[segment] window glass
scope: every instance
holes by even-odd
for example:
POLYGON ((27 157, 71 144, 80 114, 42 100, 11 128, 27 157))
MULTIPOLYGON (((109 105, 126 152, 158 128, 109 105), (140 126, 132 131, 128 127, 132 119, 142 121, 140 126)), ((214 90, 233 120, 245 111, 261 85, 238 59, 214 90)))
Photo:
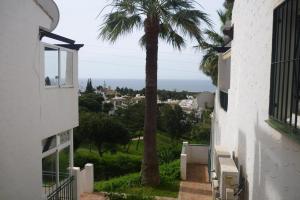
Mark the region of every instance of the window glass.
POLYGON ((45 47, 44 50, 44 59, 45 73, 44 77, 46 86, 57 86, 59 83, 58 63, 58 57, 59 53, 58 49, 51 48, 47 47, 45 47))
POLYGON ((53 136, 48 138, 47 138, 43 140, 42 141, 42 146, 43 150, 42 151, 43 153, 48 151, 49 150, 50 150, 56 147, 57 146, 56 137, 57 136, 53 136))
POLYGON ((67 142, 70 140, 70 135, 68 131, 67 132, 61 133, 60 136, 60 144, 66 143, 67 142))
POLYGON ((61 50, 60 53, 60 75, 61 73, 60 79, 60 83, 63 87, 65 85, 68 86, 73 85, 73 53, 65 50, 61 50))
POLYGON ((70 173, 70 149, 71 148, 67 147, 65 148, 59 152, 59 180, 61 181, 69 177, 70 173))
POLYGON ((50 193, 53 188, 56 184, 57 177, 56 174, 56 153, 54 153, 42 159, 42 173, 43 189, 45 194, 46 194, 50 193))

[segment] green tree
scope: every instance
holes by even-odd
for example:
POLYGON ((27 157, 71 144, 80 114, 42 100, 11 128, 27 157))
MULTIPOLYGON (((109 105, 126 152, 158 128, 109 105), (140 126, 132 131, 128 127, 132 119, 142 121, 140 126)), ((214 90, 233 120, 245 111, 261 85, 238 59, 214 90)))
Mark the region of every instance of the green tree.
POLYGON ((113 108, 115 106, 111 103, 104 103, 103 106, 103 112, 105 113, 109 113, 109 110, 110 112, 113 108))
POLYGON ((116 149, 116 145, 124 145, 128 144, 130 140, 130 136, 128 131, 121 123, 114 119, 109 117, 101 117, 100 115, 96 116, 95 114, 93 121, 94 130, 93 135, 94 141, 98 149, 98 151, 100 155, 101 156, 105 150, 108 150, 114 152, 116 149))
MULTIPOLYGON (((216 47, 223 47, 225 44, 224 35, 222 34, 217 33, 216 31, 207 29, 204 32, 207 37, 207 40, 199 42, 198 48, 199 48, 203 51, 204 55, 200 64, 200 70, 202 70, 206 75, 210 76, 214 85, 217 85, 218 73, 218 52, 216 51, 216 47)), ((218 15, 220 20, 222 24, 222 26, 225 25, 226 21, 231 19, 232 13, 233 4, 233 0, 226 0, 224 4, 224 9, 222 10, 218 10, 218 15)))
POLYGON ((210 140, 211 126, 211 118, 210 116, 212 112, 212 109, 207 109, 205 110, 204 110, 201 117, 201 121, 195 125, 193 127, 191 131, 191 138, 193 142, 200 143, 209 144, 210 140))
POLYGON ((104 100, 102 96, 103 95, 92 93, 83 93, 79 98, 79 106, 81 111, 94 112, 101 112, 102 110, 102 103, 104 100))
MULTIPOLYGON (((121 109, 117 111, 117 116, 120 120, 126 127, 131 133, 131 138, 135 138, 138 137, 138 141, 136 147, 136 149, 138 149, 140 142, 144 125, 144 112, 145 106, 144 102, 142 102, 135 104, 131 104, 126 108, 121 109)), ((129 147, 130 143, 129 143, 128 148, 129 150, 129 147)))
POLYGON ((88 143, 90 146, 90 150, 93 143, 93 133, 95 130, 94 126, 95 122, 93 121, 94 117, 94 113, 90 112, 81 111, 79 114, 79 127, 77 127, 74 131, 74 150, 75 150, 79 147, 81 143, 88 143))
POLYGON ((162 106, 161 111, 161 115, 160 119, 162 123, 162 126, 163 130, 167 132, 173 139, 182 137, 184 134, 184 133, 188 132, 187 116, 186 115, 183 111, 181 107, 179 105, 175 105, 173 109, 170 105, 166 104, 167 105, 162 106))
POLYGON ((85 93, 94 93, 95 91, 95 90, 92 84, 92 80, 90 79, 88 79, 86 87, 85 93))
POLYGON ((195 1, 185 0, 112 0, 110 5, 114 8, 106 17, 103 25, 100 29, 99 37, 114 42, 121 36, 127 33, 131 33, 134 28, 144 29, 144 35, 140 40, 141 45, 146 47, 146 91, 144 129, 144 155, 142 167, 142 183, 146 185, 158 185, 160 182, 158 162, 156 147, 156 137, 155 137, 157 125, 157 71, 158 49, 158 39, 160 38, 168 42, 175 48, 180 49, 186 45, 183 36, 187 35, 195 39, 200 43, 203 39, 201 30, 199 27, 202 22, 210 25, 210 21, 205 13, 195 8, 195 1))

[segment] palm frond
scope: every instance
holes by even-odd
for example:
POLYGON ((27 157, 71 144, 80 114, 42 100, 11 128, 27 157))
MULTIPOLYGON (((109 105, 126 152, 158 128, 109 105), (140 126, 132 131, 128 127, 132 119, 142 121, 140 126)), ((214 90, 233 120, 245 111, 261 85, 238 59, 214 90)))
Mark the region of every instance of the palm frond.
POLYGON ((142 48, 146 46, 146 35, 144 35, 140 38, 139 43, 139 44, 142 48))
POLYGON ((216 11, 218 12, 217 13, 222 24, 224 25, 225 24, 227 20, 227 16, 225 11, 220 9, 216 11))
POLYGON ((172 45, 175 48, 179 50, 186 46, 184 38, 175 31, 172 28, 169 24, 161 24, 160 26, 160 30, 159 37, 166 41, 167 43, 172 45))
POLYGON ((225 41, 224 42, 223 36, 212 30, 207 29, 207 30, 204 31, 204 32, 207 37, 211 42, 213 44, 219 46, 223 46, 225 41))
POLYGON ((140 28, 142 25, 142 21, 140 16, 136 14, 130 16, 129 17, 125 11, 117 11, 107 15, 104 24, 100 27, 100 31, 99 38, 103 38, 104 40, 108 40, 112 42, 116 42, 117 38, 126 33, 133 31, 134 28, 140 28))

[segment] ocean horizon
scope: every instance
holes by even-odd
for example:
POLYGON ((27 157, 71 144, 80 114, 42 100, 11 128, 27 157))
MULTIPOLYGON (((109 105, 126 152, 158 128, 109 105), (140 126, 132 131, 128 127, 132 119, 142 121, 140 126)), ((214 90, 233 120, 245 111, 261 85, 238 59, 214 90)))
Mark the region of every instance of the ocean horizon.
MULTIPOLYGON (((162 89, 173 91, 175 90, 178 91, 201 92, 214 92, 216 88, 212 83, 210 80, 185 80, 163 79, 159 79, 158 82, 158 89, 164 90, 162 89)), ((93 78, 92 81, 93 86, 96 87, 105 83, 107 87, 110 86, 113 90, 117 87, 125 87, 137 90, 143 89, 145 86, 145 80, 141 79, 113 79, 93 78)), ((84 90, 86 86, 87 80, 87 78, 79 78, 79 86, 80 90, 84 90)))

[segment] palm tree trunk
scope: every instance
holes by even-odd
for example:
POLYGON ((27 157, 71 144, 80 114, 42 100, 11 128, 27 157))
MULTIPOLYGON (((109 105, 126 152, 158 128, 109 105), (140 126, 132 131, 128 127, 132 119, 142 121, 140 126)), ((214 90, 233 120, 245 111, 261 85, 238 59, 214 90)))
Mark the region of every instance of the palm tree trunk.
POLYGON ((148 18, 145 22, 146 44, 146 89, 145 110, 144 133, 144 157, 142 165, 142 184, 147 185, 154 186, 160 183, 159 171, 159 167, 156 149, 156 139, 157 117, 157 69, 158 47, 158 42, 159 24, 158 20, 154 19, 150 20, 148 18))

